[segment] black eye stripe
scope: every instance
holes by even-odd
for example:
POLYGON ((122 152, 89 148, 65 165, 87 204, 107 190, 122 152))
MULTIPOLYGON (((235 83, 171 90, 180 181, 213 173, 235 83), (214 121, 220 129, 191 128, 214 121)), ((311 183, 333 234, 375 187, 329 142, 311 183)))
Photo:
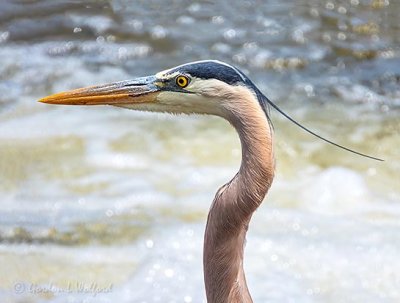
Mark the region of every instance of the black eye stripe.
POLYGON ((234 85, 238 83, 243 83, 247 84, 247 78, 244 74, 234 67, 228 65, 213 61, 202 61, 184 65, 171 69, 167 74, 173 74, 177 72, 182 75, 189 75, 201 79, 214 79, 219 80, 231 85, 234 85))

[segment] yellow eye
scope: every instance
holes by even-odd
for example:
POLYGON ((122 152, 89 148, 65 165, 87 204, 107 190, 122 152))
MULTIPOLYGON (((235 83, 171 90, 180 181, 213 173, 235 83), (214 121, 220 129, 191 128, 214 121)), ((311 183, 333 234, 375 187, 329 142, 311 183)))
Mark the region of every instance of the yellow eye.
POLYGON ((181 76, 183 75, 176 77, 176 83, 179 87, 184 88, 189 84, 189 79, 185 76, 181 76))

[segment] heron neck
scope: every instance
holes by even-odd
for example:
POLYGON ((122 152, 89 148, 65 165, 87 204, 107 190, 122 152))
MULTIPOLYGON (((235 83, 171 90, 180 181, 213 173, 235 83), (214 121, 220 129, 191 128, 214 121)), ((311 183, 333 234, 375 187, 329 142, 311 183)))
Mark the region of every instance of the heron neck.
POLYGON ((242 161, 239 171, 234 178, 217 192, 209 213, 205 235, 204 254, 204 269, 206 290, 208 303, 253 302, 247 287, 243 266, 243 257, 245 237, 252 214, 262 202, 273 180, 274 168, 274 162, 272 146, 272 134, 266 117, 259 104, 254 102, 244 107, 244 111, 228 120, 236 129, 239 135, 242 147, 242 161))

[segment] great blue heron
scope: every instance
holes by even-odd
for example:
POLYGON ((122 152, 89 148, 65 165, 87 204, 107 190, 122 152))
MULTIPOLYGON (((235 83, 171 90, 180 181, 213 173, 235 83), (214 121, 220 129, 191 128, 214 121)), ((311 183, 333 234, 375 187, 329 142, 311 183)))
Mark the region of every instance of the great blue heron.
POLYGON ((272 130, 268 114, 268 105, 272 106, 293 122, 307 131, 332 144, 364 156, 371 157, 338 145, 321 137, 305 128, 284 113, 262 94, 249 78, 236 68, 228 64, 212 60, 208 60, 184 64, 148 77, 79 89, 53 95, 39 101, 51 104, 80 105, 111 105, 144 111, 195 114, 209 114, 219 116, 229 121, 238 132, 242 147, 242 162, 238 173, 226 184, 219 189, 209 211, 205 233, 203 257, 204 273, 207 301, 210 303, 253 302, 247 287, 243 266, 243 254, 245 237, 251 217, 263 200, 273 181, 275 164, 273 153, 272 130))

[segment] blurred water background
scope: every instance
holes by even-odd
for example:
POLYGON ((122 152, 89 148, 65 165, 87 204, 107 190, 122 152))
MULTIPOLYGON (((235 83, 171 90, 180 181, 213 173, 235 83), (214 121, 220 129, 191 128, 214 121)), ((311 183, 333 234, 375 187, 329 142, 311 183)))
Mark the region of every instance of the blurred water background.
POLYGON ((339 150, 305 133, 275 112, 271 112, 275 128, 277 172, 272 190, 254 217, 249 230, 245 261, 248 283, 255 302, 347 302, 400 302, 400 28, 400 0, 232 1, 144 1, 122 0, 65 1, 42 0, 1 0, 0 9, 0 302, 205 302, 202 269, 202 242, 207 212, 217 188, 232 177, 240 165, 240 145, 234 130, 220 118, 148 114, 110 107, 56 107, 37 103, 38 98, 60 91, 147 75, 189 61, 212 58, 238 65, 278 105, 306 126, 339 143, 387 160, 380 163, 339 150))

